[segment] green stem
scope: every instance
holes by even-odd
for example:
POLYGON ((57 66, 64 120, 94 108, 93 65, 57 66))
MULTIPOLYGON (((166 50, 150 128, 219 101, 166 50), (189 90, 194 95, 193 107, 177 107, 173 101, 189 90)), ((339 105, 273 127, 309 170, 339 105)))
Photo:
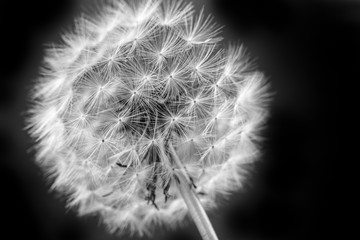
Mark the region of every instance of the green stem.
POLYGON ((179 179, 178 178, 177 185, 178 189, 182 196, 188 208, 188 210, 199 231, 201 236, 202 236, 203 240, 219 240, 206 213, 200 202, 200 201, 193 188, 193 185, 187 174, 185 169, 183 166, 181 161, 176 154, 173 146, 170 146, 170 150, 171 150, 174 156, 176 163, 180 167, 182 171, 176 175, 179 179))

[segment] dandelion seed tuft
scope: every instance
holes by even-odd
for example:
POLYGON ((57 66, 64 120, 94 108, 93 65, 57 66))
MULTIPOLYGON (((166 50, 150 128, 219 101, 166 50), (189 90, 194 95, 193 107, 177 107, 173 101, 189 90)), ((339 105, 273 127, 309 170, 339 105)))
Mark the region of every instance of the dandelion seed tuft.
POLYGON ((93 20, 82 17, 76 20, 75 31, 63 34, 63 43, 48 49, 41 75, 37 81, 32 92, 32 104, 28 121, 28 130, 36 142, 37 161, 54 180, 52 188, 70 195, 67 205, 78 210, 80 215, 98 214, 111 232, 122 232, 126 229, 140 234, 149 233, 153 223, 174 226, 185 217, 188 209, 177 187, 183 179, 189 179, 201 203, 206 208, 217 206, 216 195, 226 196, 240 187, 244 177, 244 165, 252 162, 259 154, 257 144, 262 137, 258 134, 268 115, 267 107, 269 98, 268 86, 262 73, 255 71, 242 46, 222 47, 219 26, 213 23, 212 18, 205 16, 203 11, 195 15, 192 4, 179 1, 158 0, 138 1, 113 0, 112 4, 107 4, 93 20))

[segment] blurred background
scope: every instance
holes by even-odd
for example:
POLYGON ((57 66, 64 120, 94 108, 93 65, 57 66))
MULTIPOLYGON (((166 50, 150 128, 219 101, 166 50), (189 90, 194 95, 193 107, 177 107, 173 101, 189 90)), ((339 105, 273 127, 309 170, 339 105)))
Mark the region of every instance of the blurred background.
MULTIPOLYGON (((337 159, 338 134, 337 117, 344 110, 339 108, 339 99, 342 92, 340 83, 351 87, 356 81, 352 72, 359 68, 360 16, 360 2, 344 0, 251 0, 192 0, 198 10, 204 5, 205 13, 211 13, 219 24, 226 25, 223 29, 224 42, 242 42, 256 61, 259 69, 266 74, 276 94, 271 109, 271 115, 265 135, 264 154, 261 160, 255 164, 251 177, 242 190, 234 194, 231 199, 209 215, 220 240, 276 240, 316 239, 335 234, 340 210, 336 201, 342 193, 336 186, 337 172, 335 168, 343 159, 337 159)), ((71 23, 72 19, 82 11, 82 6, 90 6, 94 0, 65 0, 57 1, 31 0, 2 1, 0 19, 1 40, 0 59, 0 151, 1 235, 12 239, 65 240, 114 240, 119 238, 108 234, 95 217, 76 218, 76 213, 65 209, 65 201, 56 194, 48 191, 49 184, 33 161, 33 153, 28 151, 33 144, 24 129, 24 113, 27 108, 26 96, 37 73, 44 50, 44 44, 58 40, 59 33, 71 23)), ((140 239, 201 239, 192 221, 186 221, 183 226, 171 231, 158 227, 153 237, 140 239)), ((120 239, 139 239, 126 235, 120 239)))

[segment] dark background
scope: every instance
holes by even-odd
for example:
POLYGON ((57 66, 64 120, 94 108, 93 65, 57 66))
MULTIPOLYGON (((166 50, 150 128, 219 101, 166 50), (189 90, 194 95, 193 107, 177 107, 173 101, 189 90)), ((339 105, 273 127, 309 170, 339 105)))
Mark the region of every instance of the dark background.
MULTIPOLYGON (((255 165, 252 178, 239 193, 234 194, 228 203, 209 214, 220 239, 264 240, 275 239, 294 240, 321 239, 336 233, 341 209, 337 207, 338 189, 335 181, 337 177, 336 164, 344 164, 345 159, 337 159, 337 148, 339 141, 337 134, 337 117, 344 109, 339 110, 339 100, 344 85, 352 87, 357 77, 353 74, 359 67, 360 4, 356 1, 259 0, 247 1, 214 0, 210 1, 196 0, 196 8, 205 5, 205 12, 213 14, 217 22, 224 25, 223 34, 226 40, 242 42, 257 61, 258 66, 269 78, 275 95, 267 128, 263 159, 255 165)), ((76 218, 76 213, 64 209, 65 201, 48 191, 48 185, 39 168, 33 162, 33 153, 28 152, 32 142, 23 130, 24 124, 23 115, 26 108, 26 95, 31 85, 31 80, 36 78, 45 43, 57 41, 60 30, 69 25, 73 17, 81 11, 80 3, 89 4, 94 1, 78 0, 64 0, 58 1, 40 0, 24 1, 3 1, 0 6, 1 47, 0 52, 1 65, 0 78, 0 150, 1 234, 16 239, 76 240, 119 239, 106 233, 95 217, 76 218)), ((163 230, 160 226, 152 239, 201 239, 192 223, 188 223, 174 231, 163 230)), ((122 239, 133 239, 126 235, 122 239)))

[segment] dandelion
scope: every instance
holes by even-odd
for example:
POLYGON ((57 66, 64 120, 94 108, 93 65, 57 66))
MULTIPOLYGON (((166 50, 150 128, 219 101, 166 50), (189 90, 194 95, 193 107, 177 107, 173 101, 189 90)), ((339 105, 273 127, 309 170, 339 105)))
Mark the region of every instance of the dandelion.
POLYGON ((152 224, 176 225, 189 212, 204 239, 218 239, 204 210, 217 206, 216 196, 226 196, 240 187, 244 177, 244 165, 252 162, 258 155, 257 143, 261 140, 259 132, 267 116, 268 90, 263 75, 253 68, 242 47, 233 45, 223 49, 219 35, 220 28, 201 12, 195 16, 192 4, 179 1, 158 0, 134 1, 113 0, 112 4, 106 4, 96 17, 89 19, 83 16, 76 21, 75 30, 63 36, 63 43, 49 48, 40 79, 38 79, 32 92, 32 104, 28 121, 29 132, 36 141, 37 161, 53 179, 53 188, 70 196, 68 200, 69 207, 76 208, 80 215, 98 214, 110 231, 120 233, 127 229, 140 234, 150 234, 152 224))

